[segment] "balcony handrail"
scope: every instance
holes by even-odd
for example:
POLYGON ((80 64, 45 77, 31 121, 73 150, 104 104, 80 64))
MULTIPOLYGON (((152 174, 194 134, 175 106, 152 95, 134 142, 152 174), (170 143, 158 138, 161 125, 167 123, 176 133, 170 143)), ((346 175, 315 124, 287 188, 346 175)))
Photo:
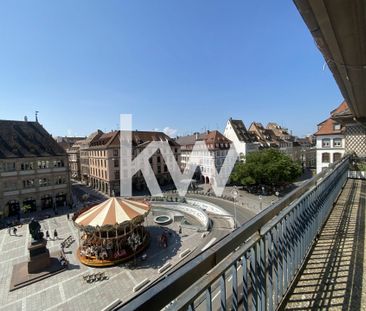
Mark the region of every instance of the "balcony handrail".
MULTIPOLYGON (((230 255, 233 260, 226 261, 223 265, 229 269, 232 262, 238 259, 235 254, 239 254, 236 249, 246 249, 252 246, 257 240, 255 238, 253 243, 245 243, 256 234, 259 236, 266 234, 271 227, 266 225, 271 222, 271 225, 278 223, 308 191, 324 183, 335 174, 343 169, 346 164, 349 163, 350 157, 348 155, 308 181, 304 182, 301 186, 261 212, 203 252, 176 270, 168 274, 162 279, 145 290, 122 305, 118 310, 124 311, 129 310, 159 310, 168 305, 187 289, 206 275, 211 270, 230 255)), ((203 285, 201 292, 205 289, 203 285)))

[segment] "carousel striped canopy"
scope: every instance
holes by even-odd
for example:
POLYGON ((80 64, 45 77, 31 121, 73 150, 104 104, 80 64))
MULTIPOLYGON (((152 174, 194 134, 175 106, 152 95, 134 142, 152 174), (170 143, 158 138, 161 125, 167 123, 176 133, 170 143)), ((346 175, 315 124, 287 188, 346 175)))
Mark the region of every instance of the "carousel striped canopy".
POLYGON ((91 227, 120 224, 126 221, 130 221, 139 216, 145 215, 150 209, 150 205, 141 201, 130 200, 121 198, 117 198, 113 197, 95 206, 78 216, 75 221, 78 225, 83 226, 93 226, 91 227))

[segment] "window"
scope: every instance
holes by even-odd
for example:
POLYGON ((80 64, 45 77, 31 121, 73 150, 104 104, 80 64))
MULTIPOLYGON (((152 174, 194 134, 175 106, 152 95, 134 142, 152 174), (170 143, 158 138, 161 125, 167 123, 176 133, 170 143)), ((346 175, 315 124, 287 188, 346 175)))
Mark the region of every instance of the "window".
MULTIPOLYGON (((57 161, 53 161, 53 166, 56 167, 64 167, 64 163, 63 160, 55 160, 57 161)), ((76 156, 74 156, 73 155, 72 160, 76 161, 76 156)), ((48 168, 48 165, 47 166, 48 168)))
POLYGON ((157 159, 157 163, 160 163, 161 161, 160 156, 158 156, 157 159))
POLYGON ((329 163, 330 161, 330 154, 328 153, 323 153, 322 156, 322 163, 329 163))
POLYGON ((32 188, 34 185, 34 179, 29 179, 27 180, 23 180, 23 188, 32 188))
POLYGON ((157 173, 160 174, 161 173, 161 169, 160 165, 158 166, 157 167, 157 173))
POLYGON ((333 127, 334 130, 340 130, 341 129, 341 125, 339 124, 334 124, 333 127))
POLYGON ((114 178, 118 180, 119 178, 120 180, 120 171, 118 170, 117 169, 114 173, 114 178))
POLYGON ((337 162, 338 161, 342 158, 342 154, 340 153, 334 153, 333 156, 333 162, 337 162))
POLYGON ((114 167, 119 167, 119 160, 115 160, 114 163, 114 167))
POLYGON ((337 138, 333 139, 333 147, 342 147, 342 139, 340 138, 337 138))
POLYGON ((58 185, 65 184, 66 182, 66 178, 62 176, 60 176, 56 177, 56 179, 55 184, 58 185))
POLYGON ((168 170, 167 165, 164 165, 164 172, 168 172, 168 170))
POLYGON ((118 156, 118 149, 114 149, 113 152, 113 156, 118 156))
POLYGON ((21 163, 21 170, 33 170, 33 162, 24 162, 26 163, 21 163))
POLYGON ((330 139, 326 138, 328 139, 322 139, 322 147, 325 148, 330 147, 330 139))
POLYGON ((39 186, 42 187, 48 186, 49 183, 47 178, 42 178, 40 179, 39 180, 39 186))

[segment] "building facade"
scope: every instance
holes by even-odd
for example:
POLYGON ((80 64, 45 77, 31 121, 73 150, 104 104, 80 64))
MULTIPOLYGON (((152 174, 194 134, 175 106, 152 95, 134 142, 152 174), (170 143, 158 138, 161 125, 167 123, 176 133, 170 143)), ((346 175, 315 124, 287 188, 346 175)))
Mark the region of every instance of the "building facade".
POLYGON ((55 209, 70 203, 70 180, 67 154, 38 122, 14 121, 0 120, 0 213, 4 216, 20 216, 22 208, 28 207, 31 211, 46 209, 55 209))
POLYGON ((349 108, 347 108, 340 112, 333 113, 332 119, 341 124, 345 127, 344 135, 345 141, 345 152, 350 153, 362 158, 366 158, 366 126, 356 121, 349 108))
MULTIPOLYGON (((94 188, 110 196, 118 196, 120 193, 120 131, 115 131, 102 134, 99 138, 92 141, 88 149, 90 180, 90 185, 94 188)), ((175 141, 165 134, 161 132, 147 131, 132 131, 132 144, 133 160, 151 141, 167 141, 171 147, 175 159, 179 164, 180 158, 180 147, 175 141)), ((172 182, 171 178, 164 160, 159 150, 149 160, 151 166, 160 186, 166 186, 172 182)), ((146 182, 140 170, 133 177, 133 191, 142 191, 146 190, 146 182)))
POLYGON ((258 142, 256 140, 255 136, 248 132, 242 120, 234 120, 230 118, 227 123, 224 132, 224 136, 232 142, 238 154, 239 159, 243 160, 247 154, 247 153, 258 150, 259 146, 258 142))
POLYGON ((194 178, 206 184, 216 184, 215 170, 219 171, 223 170, 228 170, 230 169, 224 166, 224 162, 230 148, 231 141, 218 131, 208 131, 204 133, 195 133, 191 135, 179 137, 176 140, 181 148, 181 168, 183 171, 190 159, 192 164, 197 165, 197 169, 194 178), (195 154, 191 154, 194 146, 197 141, 204 141, 208 150, 209 151, 203 150, 195 154))
POLYGON ((347 103, 343 102, 338 108, 332 111, 330 117, 324 121, 318 124, 318 131, 314 134, 316 137, 316 170, 319 174, 323 169, 327 168, 330 164, 336 162, 342 158, 345 152, 345 126, 333 119, 333 116, 338 113, 345 111, 348 107, 347 103))
POLYGON ((79 181, 81 180, 81 174, 80 155, 80 146, 82 142, 83 141, 76 141, 71 147, 66 150, 68 156, 70 172, 70 175, 72 179, 79 181))
POLYGON ((82 182, 87 185, 90 185, 90 175, 89 154, 89 148, 91 143, 99 138, 103 133, 101 130, 97 130, 97 131, 89 135, 86 139, 81 141, 79 149, 80 155, 80 176, 81 182, 82 182))

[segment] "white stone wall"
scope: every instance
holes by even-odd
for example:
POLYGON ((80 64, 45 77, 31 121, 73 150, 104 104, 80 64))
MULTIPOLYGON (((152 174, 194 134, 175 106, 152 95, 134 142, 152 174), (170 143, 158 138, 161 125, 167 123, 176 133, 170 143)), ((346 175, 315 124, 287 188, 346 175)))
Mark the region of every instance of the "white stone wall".
POLYGON ((322 136, 317 136, 316 149, 316 162, 317 174, 321 172, 324 168, 328 167, 329 165, 333 163, 333 158, 335 153, 339 153, 343 156, 345 152, 345 140, 343 135, 324 135, 322 136), (329 158, 329 163, 325 163, 322 161, 322 157, 323 153, 329 153, 330 159, 329 158), (323 139, 329 139, 330 143, 328 147, 323 147, 323 139), (334 139, 341 139, 341 146, 335 146, 334 141, 334 139))

